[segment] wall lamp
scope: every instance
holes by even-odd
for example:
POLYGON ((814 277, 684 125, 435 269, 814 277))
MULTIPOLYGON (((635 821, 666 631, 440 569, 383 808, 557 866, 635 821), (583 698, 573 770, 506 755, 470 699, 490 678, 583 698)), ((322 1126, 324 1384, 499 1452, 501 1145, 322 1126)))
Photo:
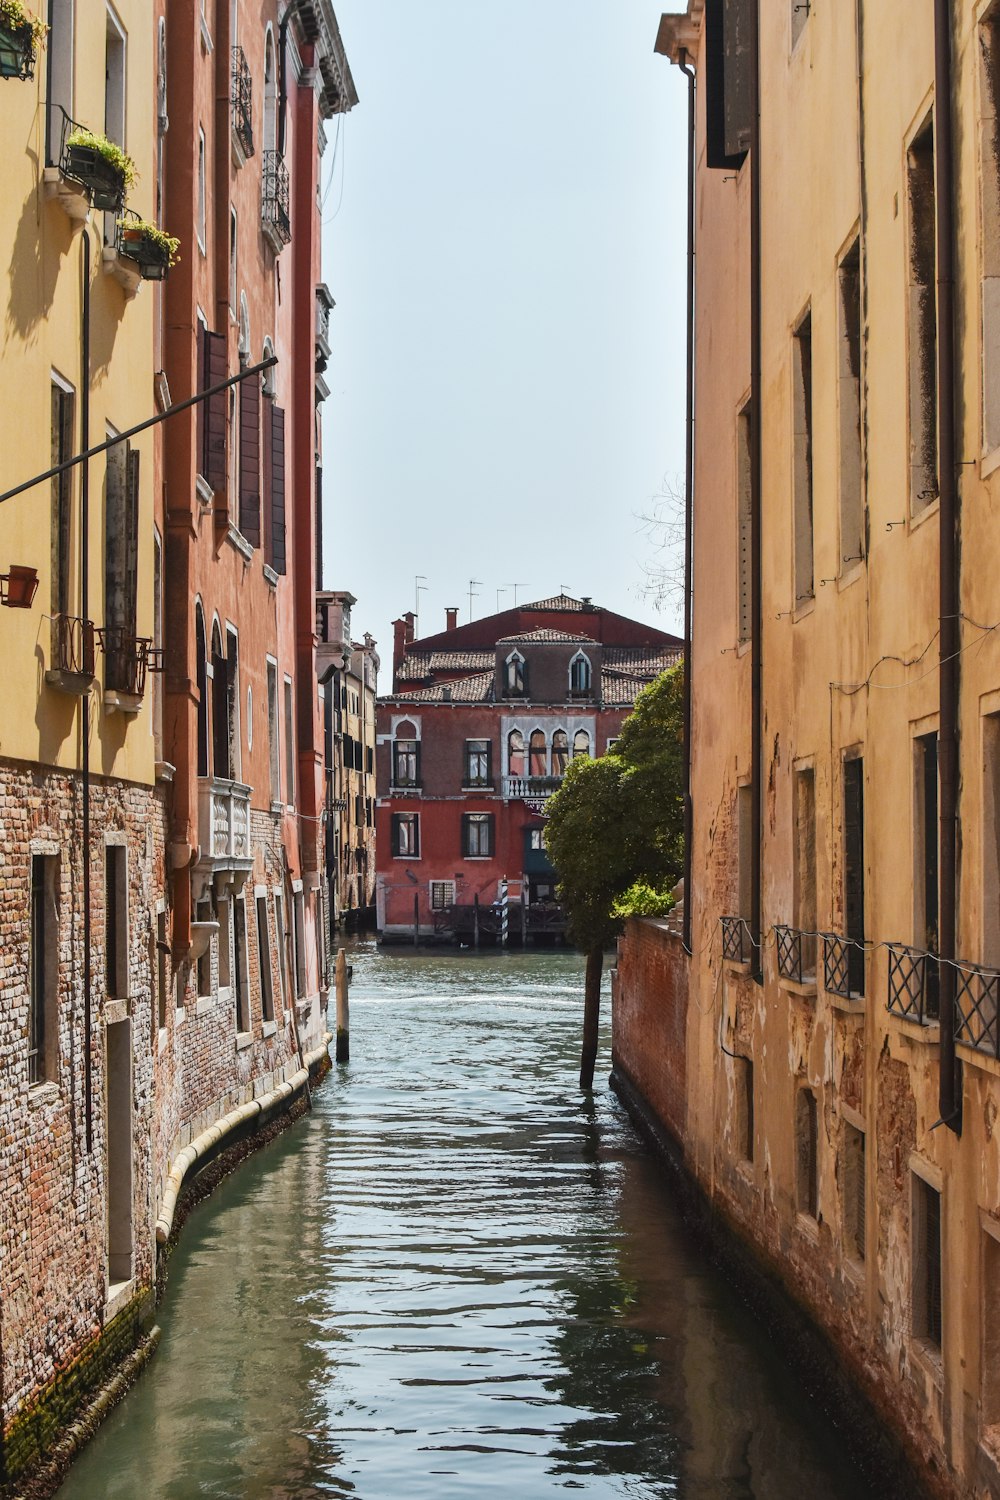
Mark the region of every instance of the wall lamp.
POLYGON ((5 574, 0 574, 0 604, 13 608, 27 609, 31 607, 38 585, 38 576, 35 568, 25 566, 11 565, 9 572, 5 574))

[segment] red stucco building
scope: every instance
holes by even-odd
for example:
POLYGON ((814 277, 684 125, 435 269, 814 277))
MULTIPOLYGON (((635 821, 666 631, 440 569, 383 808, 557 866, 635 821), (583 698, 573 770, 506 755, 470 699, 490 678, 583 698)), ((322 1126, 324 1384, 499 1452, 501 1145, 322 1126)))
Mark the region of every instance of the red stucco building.
POLYGON ((395 621, 392 694, 379 700, 377 712, 377 909, 379 930, 386 941, 497 942, 500 928, 502 890, 508 890, 508 942, 551 942, 563 936, 562 915, 555 901, 556 875, 545 852, 545 804, 574 755, 602 756, 614 741, 640 690, 681 658, 679 639, 584 600, 560 595, 458 626, 456 609, 447 611, 445 632, 416 641, 412 614, 395 621))

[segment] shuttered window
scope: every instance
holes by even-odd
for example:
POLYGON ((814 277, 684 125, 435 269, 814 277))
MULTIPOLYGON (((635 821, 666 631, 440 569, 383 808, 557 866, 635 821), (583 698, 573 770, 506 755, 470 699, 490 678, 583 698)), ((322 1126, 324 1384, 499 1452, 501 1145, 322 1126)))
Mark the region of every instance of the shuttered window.
POLYGON ((749 149, 752 105, 752 7, 758 0, 706 0, 706 129, 707 163, 710 168, 739 169, 749 149))
MULTIPOLYGON (((200 472, 216 495, 225 495, 227 487, 227 399, 225 390, 199 403, 199 432, 200 472)), ((199 391, 202 392, 227 379, 228 369, 225 335, 212 333, 200 325, 199 391)))
POLYGON ((864 762, 860 756, 844 761, 843 772, 844 819, 844 899, 845 935, 854 945, 848 951, 848 980, 851 993, 862 996, 865 988, 865 969, 863 944, 865 937, 863 766, 864 762))
POLYGON ((268 399, 266 417, 268 444, 266 481, 269 493, 269 511, 268 526, 270 563, 276 572, 284 575, 286 571, 285 447, 285 411, 268 399))
POLYGON ((239 530, 253 547, 261 546, 260 444, 260 387, 255 376, 240 383, 239 493, 239 530))
POLYGON ((935 1349, 941 1349, 943 1328, 942 1305, 942 1222, 940 1193, 920 1177, 913 1175, 912 1248, 912 1301, 911 1314, 913 1335, 935 1349))

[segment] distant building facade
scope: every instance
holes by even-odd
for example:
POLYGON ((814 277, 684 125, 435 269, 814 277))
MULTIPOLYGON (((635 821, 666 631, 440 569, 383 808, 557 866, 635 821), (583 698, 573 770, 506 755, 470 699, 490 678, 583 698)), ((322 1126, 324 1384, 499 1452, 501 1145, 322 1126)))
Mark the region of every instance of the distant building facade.
POLYGON ((565 926, 556 901, 556 876, 545 850, 545 806, 574 756, 602 756, 613 743, 641 688, 679 660, 679 642, 672 636, 584 601, 561 595, 458 626, 456 610, 448 610, 445 632, 415 641, 410 614, 395 622, 393 694, 379 699, 377 714, 377 925, 384 940, 498 941, 505 891, 509 942, 551 941, 561 937, 565 926))

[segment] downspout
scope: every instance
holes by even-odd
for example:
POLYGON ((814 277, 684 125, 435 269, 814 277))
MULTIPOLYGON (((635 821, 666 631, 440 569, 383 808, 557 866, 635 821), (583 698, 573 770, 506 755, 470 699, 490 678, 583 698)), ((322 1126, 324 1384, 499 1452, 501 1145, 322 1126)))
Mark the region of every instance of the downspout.
POLYGON ((753 946, 751 962, 752 977, 757 984, 763 984, 762 885, 763 818, 762 647, 763 622, 762 601, 762 392, 761 369, 761 200, 759 0, 752 0, 749 9, 751 24, 750 59, 751 84, 750 205, 751 472, 750 477, 751 498, 751 807, 752 843, 750 936, 753 946))
POLYGON ((939 1105, 941 1122, 960 1135, 962 1106, 961 1085, 955 1047, 955 971, 952 962, 956 957, 959 690, 960 686, 960 574, 955 405, 954 212, 954 138, 953 134, 951 0, 934 0, 935 84, 934 138, 937 251, 937 414, 939 453, 939 654, 940 890, 939 899, 939 1006, 940 1040, 939 1105))
MULTIPOLYGON (((83 960, 84 1076, 86 1151, 91 1154, 93 1148, 91 912, 90 797, 90 689, 81 695, 81 729, 82 841, 83 960)), ((82 237, 81 372, 80 396, 82 448, 86 452, 90 439, 90 329, 91 307, 91 249, 88 225, 84 225, 82 237)), ((81 619, 86 622, 89 617, 89 460, 81 465, 81 490, 80 603, 81 619)))
POLYGON ((683 702, 683 811, 684 827, 682 945, 688 954, 692 953, 692 879, 693 857, 692 745, 693 603, 694 573, 694 384, 695 202, 696 77, 685 48, 680 51, 678 65, 688 81, 687 277, 686 420, 685 473, 684 656, 683 702))

